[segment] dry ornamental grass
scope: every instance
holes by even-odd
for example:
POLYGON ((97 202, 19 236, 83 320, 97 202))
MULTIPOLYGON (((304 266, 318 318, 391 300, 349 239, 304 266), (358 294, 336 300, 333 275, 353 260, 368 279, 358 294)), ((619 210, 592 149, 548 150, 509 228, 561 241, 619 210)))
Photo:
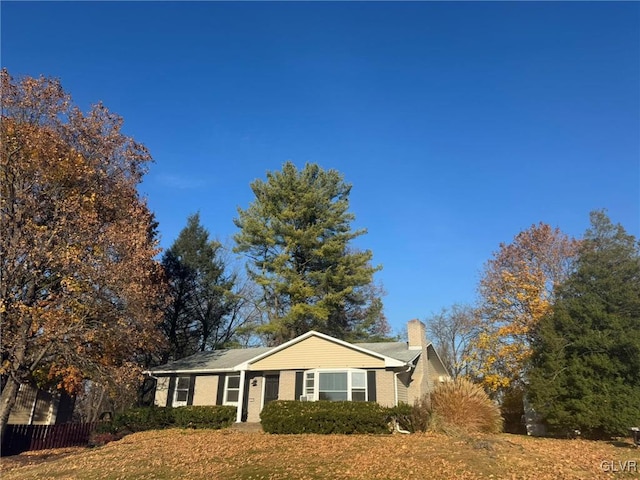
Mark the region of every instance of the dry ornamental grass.
POLYGON ((497 433, 502 431, 503 423, 499 407, 488 397, 483 388, 464 379, 459 378, 453 381, 439 384, 431 395, 432 429, 446 431, 451 429, 472 432, 497 433))

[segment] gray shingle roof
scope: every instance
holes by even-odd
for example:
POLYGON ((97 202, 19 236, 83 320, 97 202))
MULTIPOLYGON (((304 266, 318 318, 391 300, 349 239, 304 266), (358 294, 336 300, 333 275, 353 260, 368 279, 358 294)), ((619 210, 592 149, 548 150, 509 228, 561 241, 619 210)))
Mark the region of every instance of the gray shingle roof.
POLYGON ((420 354, 420 350, 409 350, 406 342, 382 342, 378 343, 354 343, 354 345, 401 361, 406 362, 411 362, 420 354))
POLYGON ((151 373, 180 371, 197 370, 209 370, 213 371, 229 369, 256 356, 268 351, 272 348, 266 347, 254 347, 256 348, 233 349, 219 350, 211 352, 201 352, 185 358, 150 369, 151 373))
MULTIPOLYGON (((150 369, 151 374, 160 373, 194 371, 221 371, 228 370, 259 355, 270 351, 273 347, 255 347, 251 348, 218 350, 211 352, 201 352, 185 358, 150 369)), ((409 350, 405 342, 383 342, 381 343, 354 343, 355 346, 404 362, 411 362, 420 354, 420 350, 409 350)))

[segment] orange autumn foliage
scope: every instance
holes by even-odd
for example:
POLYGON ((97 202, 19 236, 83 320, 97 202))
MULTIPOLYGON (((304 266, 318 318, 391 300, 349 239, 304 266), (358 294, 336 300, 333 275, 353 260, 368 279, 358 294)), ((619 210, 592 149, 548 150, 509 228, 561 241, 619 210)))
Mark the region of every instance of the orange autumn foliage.
POLYGON ((72 394, 84 378, 105 383, 126 377, 119 373, 125 364, 129 370, 139 354, 153 352, 158 346, 157 325, 161 318, 158 306, 162 288, 159 266, 153 257, 159 252, 154 233, 155 221, 144 200, 139 197, 137 187, 151 158, 145 147, 121 132, 122 120, 98 103, 86 114, 75 108, 57 80, 27 77, 17 82, 4 69, 1 74, 2 104, 0 159, 0 324, 2 334, 0 375, 6 380, 0 407, 0 427, 5 425, 18 384, 32 380, 36 371, 49 370, 47 377, 72 394))
POLYGON ((475 374, 489 391, 496 391, 521 381, 531 352, 531 331, 548 312, 553 302, 555 288, 566 278, 571 262, 577 251, 578 241, 541 222, 518 234, 511 244, 501 244, 499 249, 487 263, 479 288, 481 300, 480 311, 482 321, 479 327, 480 333, 474 341, 468 360, 475 374))

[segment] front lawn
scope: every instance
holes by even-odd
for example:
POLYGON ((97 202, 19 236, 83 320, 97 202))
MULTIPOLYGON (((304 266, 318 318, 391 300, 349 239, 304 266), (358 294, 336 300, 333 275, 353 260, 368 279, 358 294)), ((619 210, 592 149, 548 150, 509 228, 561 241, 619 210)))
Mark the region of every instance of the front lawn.
POLYGON ((639 478, 638 470, 612 474, 602 470, 603 461, 605 470, 633 470, 631 460, 640 466, 640 451, 632 446, 630 441, 616 443, 575 440, 539 439, 505 434, 455 438, 437 434, 387 435, 270 435, 259 432, 240 432, 228 429, 216 431, 171 429, 137 433, 102 447, 91 449, 70 449, 59 452, 32 452, 2 459, 1 476, 3 480, 20 479, 118 479, 127 480, 150 479, 350 479, 473 479, 477 478, 536 479, 639 478))

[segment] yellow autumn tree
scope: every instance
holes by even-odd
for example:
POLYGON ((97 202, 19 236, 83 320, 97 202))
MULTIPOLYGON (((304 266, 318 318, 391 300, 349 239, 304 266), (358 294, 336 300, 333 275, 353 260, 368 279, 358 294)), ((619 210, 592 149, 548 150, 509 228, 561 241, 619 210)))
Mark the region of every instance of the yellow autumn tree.
POLYGON ((0 375, 2 380, 0 427, 3 433, 21 383, 48 382, 71 393, 77 391, 85 378, 104 383, 133 382, 139 372, 136 362, 140 355, 153 352, 158 346, 157 326, 161 318, 158 307, 162 292, 159 266, 154 258, 158 251, 154 233, 155 221, 144 200, 139 197, 137 187, 151 159, 145 147, 121 133, 122 119, 98 104, 85 114, 75 107, 56 79, 26 77, 17 82, 4 69, 1 73, 2 109, 0 140, 0 326, 2 331, 0 375))
POLYGON ((473 341, 468 360, 474 374, 488 390, 495 392, 515 385, 522 381, 531 352, 531 333, 533 328, 547 313, 553 302, 555 289, 566 277, 579 242, 542 222, 518 234, 511 244, 501 244, 499 249, 486 264, 479 286, 480 303, 479 308, 480 318, 479 333, 473 341))

